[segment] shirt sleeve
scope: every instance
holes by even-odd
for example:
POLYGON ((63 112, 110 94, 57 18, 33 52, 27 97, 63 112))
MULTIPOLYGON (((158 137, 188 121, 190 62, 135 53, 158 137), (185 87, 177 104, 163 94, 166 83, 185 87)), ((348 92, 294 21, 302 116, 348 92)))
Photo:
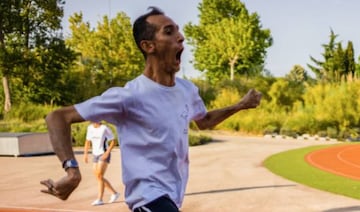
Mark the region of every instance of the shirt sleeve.
POLYGON ((109 89, 99 96, 94 97, 89 99, 85 101, 74 105, 77 112, 81 115, 83 119, 90 121, 97 122, 105 121, 113 124, 117 124, 121 121, 121 117, 126 113, 126 109, 131 99, 130 91, 124 88, 119 87, 115 87, 109 89))
POLYGON ((199 94, 199 89, 194 85, 193 84, 192 95, 192 107, 193 109, 192 120, 197 120, 201 119, 206 115, 207 111, 207 110, 203 101, 199 94))
POLYGON ((89 125, 87 128, 86 136, 86 140, 90 140, 91 142, 91 130, 89 125))
POLYGON ((111 140, 115 139, 114 134, 113 134, 111 129, 110 128, 106 126, 105 133, 105 135, 107 139, 107 141, 111 141, 111 140))

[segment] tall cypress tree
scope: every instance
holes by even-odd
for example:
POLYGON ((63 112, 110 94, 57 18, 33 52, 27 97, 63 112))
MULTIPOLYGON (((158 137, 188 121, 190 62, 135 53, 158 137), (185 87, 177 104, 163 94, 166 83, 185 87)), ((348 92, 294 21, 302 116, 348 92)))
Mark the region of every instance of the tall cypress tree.
POLYGON ((348 41, 348 42, 345 54, 346 54, 346 59, 345 63, 346 69, 348 74, 351 74, 351 77, 354 78, 355 76, 356 67, 354 54, 354 50, 352 41, 348 41))
POLYGON ((308 66, 316 75, 317 79, 327 82, 339 82, 342 80, 346 80, 350 73, 353 78, 355 74, 356 65, 354 58, 354 54, 353 45, 351 41, 349 41, 346 49, 344 50, 341 43, 336 41, 337 36, 331 29, 330 40, 328 44, 323 44, 324 49, 324 53, 322 54, 324 61, 318 60, 310 56, 311 61, 316 64, 314 65, 307 64, 308 66))

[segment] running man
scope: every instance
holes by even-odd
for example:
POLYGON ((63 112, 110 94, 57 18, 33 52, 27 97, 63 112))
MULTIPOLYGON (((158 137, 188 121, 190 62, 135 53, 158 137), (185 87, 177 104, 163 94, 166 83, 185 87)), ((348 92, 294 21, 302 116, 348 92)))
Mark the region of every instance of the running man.
POLYGON ((145 62, 145 67, 142 74, 130 81, 123 87, 114 87, 97 96, 80 103, 58 109, 47 115, 46 120, 52 145, 56 154, 66 170, 66 176, 55 182, 49 179, 40 182, 47 187, 41 191, 65 200, 74 191, 81 181, 81 175, 71 144, 71 124, 88 120, 95 121, 106 121, 116 126, 120 142, 122 169, 122 179, 125 186, 125 199, 129 209, 135 212, 149 211, 154 212, 178 212, 183 202, 189 173, 189 157, 188 147, 189 125, 193 120, 200 129, 210 129, 239 111, 255 108, 260 104, 261 93, 253 89, 249 90, 247 94, 235 104, 221 108, 207 111, 198 89, 191 81, 177 77, 176 74, 180 69, 184 38, 176 23, 157 8, 151 6, 150 11, 136 19, 133 26, 133 35, 137 45, 144 56, 145 62))

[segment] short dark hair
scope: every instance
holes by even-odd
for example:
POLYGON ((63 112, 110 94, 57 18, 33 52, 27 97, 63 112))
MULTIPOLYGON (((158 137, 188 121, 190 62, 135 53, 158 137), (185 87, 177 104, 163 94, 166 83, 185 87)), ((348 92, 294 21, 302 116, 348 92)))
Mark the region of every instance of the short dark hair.
POLYGON ((140 45, 141 41, 144 40, 153 40, 156 32, 156 28, 157 27, 152 24, 151 24, 146 21, 149 16, 158 15, 164 15, 164 12, 160 9, 156 7, 150 7, 148 8, 150 11, 143 15, 142 15, 136 19, 133 25, 133 36, 135 40, 136 44, 146 59, 146 55, 145 53, 142 49, 140 45))

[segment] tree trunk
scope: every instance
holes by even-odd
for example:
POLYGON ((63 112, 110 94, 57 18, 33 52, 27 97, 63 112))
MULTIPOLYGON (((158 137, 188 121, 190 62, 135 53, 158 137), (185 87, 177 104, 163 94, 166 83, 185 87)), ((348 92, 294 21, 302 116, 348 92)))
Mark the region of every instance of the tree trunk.
POLYGON ((236 68, 234 68, 238 58, 237 54, 235 57, 231 59, 229 63, 230 67, 230 80, 233 81, 234 77, 234 69, 236 68))
POLYGON ((11 109, 11 104, 10 91, 7 77, 5 76, 3 76, 2 80, 3 84, 5 100, 4 104, 4 108, 5 112, 9 112, 11 109))
POLYGON ((234 63, 230 63, 230 80, 233 81, 234 77, 234 63))

